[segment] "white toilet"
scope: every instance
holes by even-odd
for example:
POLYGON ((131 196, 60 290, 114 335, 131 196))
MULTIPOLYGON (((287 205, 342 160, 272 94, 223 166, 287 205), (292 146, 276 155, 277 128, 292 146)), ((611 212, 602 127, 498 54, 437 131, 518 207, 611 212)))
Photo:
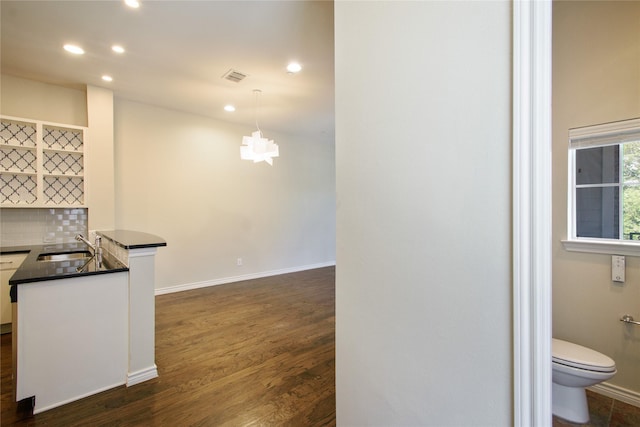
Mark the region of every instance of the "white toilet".
POLYGON ((609 357, 594 350, 572 343, 554 338, 552 342, 552 411, 554 415, 575 423, 589 423, 589 415, 585 387, 594 385, 612 378, 617 373, 615 362, 609 357))

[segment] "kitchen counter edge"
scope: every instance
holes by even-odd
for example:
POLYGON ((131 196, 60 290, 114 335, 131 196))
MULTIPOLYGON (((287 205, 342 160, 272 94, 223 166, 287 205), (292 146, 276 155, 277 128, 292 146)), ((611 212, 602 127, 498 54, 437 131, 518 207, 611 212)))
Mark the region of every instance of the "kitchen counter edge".
POLYGON ((117 245, 125 249, 135 249, 159 247, 168 246, 165 240, 152 234, 136 231, 117 229, 115 230, 96 231, 97 234, 112 241, 117 245))

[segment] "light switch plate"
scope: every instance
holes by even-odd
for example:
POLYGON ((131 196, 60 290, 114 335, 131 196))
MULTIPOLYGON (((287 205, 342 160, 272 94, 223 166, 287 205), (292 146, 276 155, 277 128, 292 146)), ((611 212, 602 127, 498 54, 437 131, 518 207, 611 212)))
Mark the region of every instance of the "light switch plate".
POLYGON ((612 281, 621 283, 625 281, 625 258, 626 257, 622 256, 612 255, 612 281))

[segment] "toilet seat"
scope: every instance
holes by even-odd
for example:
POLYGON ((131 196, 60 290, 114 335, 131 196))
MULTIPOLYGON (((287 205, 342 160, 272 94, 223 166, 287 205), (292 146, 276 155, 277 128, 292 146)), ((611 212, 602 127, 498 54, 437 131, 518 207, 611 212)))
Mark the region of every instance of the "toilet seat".
POLYGON ((616 368, 613 360, 607 356, 592 349, 558 339, 552 338, 552 359, 553 363, 557 363, 571 367, 586 370, 598 372, 615 372, 616 368))

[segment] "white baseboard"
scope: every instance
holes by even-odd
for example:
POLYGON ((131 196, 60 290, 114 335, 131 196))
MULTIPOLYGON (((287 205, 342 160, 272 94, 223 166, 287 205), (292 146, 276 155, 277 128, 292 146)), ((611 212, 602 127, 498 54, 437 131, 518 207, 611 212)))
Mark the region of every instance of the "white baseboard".
POLYGON ((623 402, 640 408, 640 393, 621 387, 605 382, 598 384, 587 388, 592 391, 623 402))
POLYGON ((212 286, 267 277, 272 276, 296 272, 332 266, 335 266, 335 261, 329 262, 282 269, 236 276, 191 283, 155 289, 155 296, 178 292, 197 289, 212 286))
POLYGON ((155 363, 153 366, 131 373, 127 373, 127 379, 126 386, 129 387, 143 382, 154 378, 158 377, 157 365, 156 367, 155 363))

